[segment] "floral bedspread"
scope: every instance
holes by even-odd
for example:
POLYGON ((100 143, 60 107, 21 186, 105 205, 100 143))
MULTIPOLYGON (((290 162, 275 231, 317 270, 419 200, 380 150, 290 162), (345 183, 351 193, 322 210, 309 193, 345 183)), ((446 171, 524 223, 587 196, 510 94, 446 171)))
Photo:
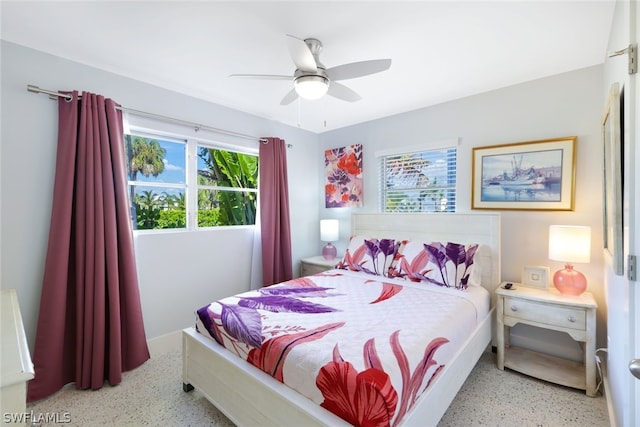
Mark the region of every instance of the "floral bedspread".
POLYGON ((437 377, 489 309, 489 294, 481 287, 470 287, 465 291, 341 270, 331 271, 240 294, 214 302, 197 310, 196 329, 260 369, 356 426, 393 426, 399 423, 421 394, 437 377))

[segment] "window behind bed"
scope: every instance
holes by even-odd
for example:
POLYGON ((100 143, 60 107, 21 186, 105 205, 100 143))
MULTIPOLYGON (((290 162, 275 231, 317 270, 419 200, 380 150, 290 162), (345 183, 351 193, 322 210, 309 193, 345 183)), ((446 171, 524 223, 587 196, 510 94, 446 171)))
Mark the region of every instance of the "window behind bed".
POLYGON ((248 150, 196 139, 175 137, 132 130, 125 135, 129 195, 133 228, 139 230, 185 229, 193 230, 198 228, 255 224, 258 188, 258 156, 248 150))
POLYGON ((456 208, 456 186, 457 140, 450 140, 435 144, 431 144, 427 147, 415 147, 404 149, 397 149, 376 153, 380 163, 379 183, 381 212, 454 212, 456 208))

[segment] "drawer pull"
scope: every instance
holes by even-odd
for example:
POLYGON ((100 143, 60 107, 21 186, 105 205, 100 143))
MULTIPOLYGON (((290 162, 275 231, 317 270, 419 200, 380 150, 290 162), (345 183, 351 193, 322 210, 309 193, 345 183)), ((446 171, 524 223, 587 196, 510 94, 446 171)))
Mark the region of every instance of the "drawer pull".
POLYGON ((511 307, 511 311, 516 312, 518 311, 518 307, 516 306, 511 306, 510 309, 511 307))
POLYGON ((572 315, 571 314, 568 318, 568 321, 572 323, 575 323, 576 322, 576 318, 572 315))

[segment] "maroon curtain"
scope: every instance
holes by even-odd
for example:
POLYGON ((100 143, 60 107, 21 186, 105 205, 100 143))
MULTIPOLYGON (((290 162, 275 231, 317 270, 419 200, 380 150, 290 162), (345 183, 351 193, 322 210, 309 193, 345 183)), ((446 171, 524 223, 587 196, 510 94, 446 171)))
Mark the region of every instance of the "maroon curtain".
POLYGON ((266 138, 266 143, 261 142, 259 152, 259 172, 260 208, 263 281, 263 285, 266 286, 292 279, 292 266, 288 185, 286 157, 286 145, 284 140, 277 138, 266 138))
POLYGON ((98 95, 83 92, 81 101, 74 90, 72 101, 59 100, 59 121, 57 159, 50 230, 33 359, 36 377, 29 382, 27 401, 35 401, 51 395, 67 383, 74 382, 79 389, 99 389, 107 379, 111 385, 120 384, 123 372, 139 366, 149 358, 141 311, 128 202, 123 137, 122 113, 116 109, 115 102, 98 95))

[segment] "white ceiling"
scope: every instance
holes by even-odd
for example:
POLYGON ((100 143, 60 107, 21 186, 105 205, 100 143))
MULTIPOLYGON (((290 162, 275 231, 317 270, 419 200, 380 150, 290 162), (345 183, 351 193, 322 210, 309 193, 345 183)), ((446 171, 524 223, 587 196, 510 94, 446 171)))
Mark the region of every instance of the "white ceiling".
POLYGON ((292 1, 285 2, 151 1, 128 2, 124 1, 51 1, 31 2, 2 0, 1 38, 9 41, 239 110, 318 133, 540 78, 603 63, 615 4, 614 0, 594 1, 559 0, 499 1, 324 2, 292 1), (351 104, 328 96, 315 101, 301 100, 282 107, 280 101, 293 85, 287 81, 232 79, 227 76, 234 73, 275 74, 292 75, 295 68, 288 54, 285 34, 318 38, 325 45, 320 59, 328 67, 369 59, 392 58, 391 68, 387 72, 340 82, 362 95, 362 100, 351 104))

